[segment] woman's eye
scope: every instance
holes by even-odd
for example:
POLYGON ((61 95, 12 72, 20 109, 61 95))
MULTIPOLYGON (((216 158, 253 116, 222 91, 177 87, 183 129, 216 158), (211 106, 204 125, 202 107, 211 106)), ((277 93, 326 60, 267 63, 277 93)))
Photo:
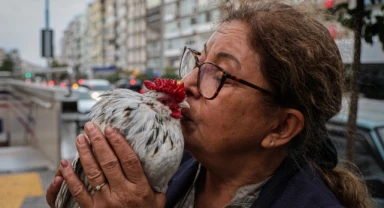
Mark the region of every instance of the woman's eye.
POLYGON ((217 82, 221 82, 221 76, 214 76, 214 80, 219 81, 217 82))

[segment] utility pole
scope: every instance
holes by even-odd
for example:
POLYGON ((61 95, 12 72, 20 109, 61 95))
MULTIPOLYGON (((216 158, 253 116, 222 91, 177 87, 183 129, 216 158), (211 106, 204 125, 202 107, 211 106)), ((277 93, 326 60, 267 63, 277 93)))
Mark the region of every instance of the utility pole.
POLYGON ((50 20, 49 13, 49 0, 45 0, 45 27, 41 29, 41 47, 42 57, 47 59, 47 66, 48 70, 46 74, 48 80, 52 79, 52 73, 50 69, 51 65, 51 60, 52 60, 54 56, 53 42, 53 34, 54 36, 53 30, 50 29, 49 24, 49 18, 50 20))
MULTIPOLYGON (((45 0, 45 28, 47 32, 49 29, 49 0, 45 0)), ((48 80, 51 80, 52 76, 50 68, 51 64, 50 63, 50 57, 47 57, 47 65, 48 71, 47 76, 48 80)), ((49 38, 45 38, 45 43, 44 48, 45 46, 45 51, 50 51, 50 44, 47 42, 51 39, 49 38)), ((48 33, 47 33, 45 34, 50 34, 48 33)))

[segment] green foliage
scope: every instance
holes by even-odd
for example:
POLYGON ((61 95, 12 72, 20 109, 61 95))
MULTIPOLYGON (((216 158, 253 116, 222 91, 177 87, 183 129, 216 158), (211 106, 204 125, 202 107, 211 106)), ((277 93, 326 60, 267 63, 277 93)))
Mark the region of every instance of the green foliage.
POLYGON ((13 59, 11 54, 7 53, 5 56, 5 57, 1 66, 0 67, 0 71, 7 71, 11 72, 13 71, 15 67, 15 63, 13 59))
POLYGON ((77 72, 75 76, 75 78, 76 80, 81 79, 87 79, 87 74, 81 72, 77 72))
POLYGON ((120 79, 119 73, 115 73, 111 74, 104 79, 108 80, 110 83, 114 83, 120 79))
POLYGON ((177 69, 171 67, 168 67, 164 68, 164 71, 161 77, 163 78, 174 79, 178 79, 179 77, 179 75, 177 73, 177 69))
POLYGON ((59 63, 56 59, 54 59, 51 64, 52 69, 53 68, 58 67, 64 67, 69 66, 67 64, 63 64, 59 63))
POLYGON ((149 74, 144 73, 140 74, 139 74, 136 78, 141 81, 148 80, 153 80, 154 79, 154 75, 153 74, 149 74))
POLYGON ((328 10, 335 20, 339 21, 343 26, 353 30, 353 24, 356 18, 357 14, 361 12, 363 13, 363 26, 361 30, 361 36, 366 43, 373 44, 373 37, 377 36, 382 45, 384 51, 384 15, 383 13, 384 9, 384 5, 381 6, 382 13, 378 15, 372 16, 372 8, 383 3, 382 1, 378 0, 371 0, 372 7, 365 7, 365 11, 359 11, 356 9, 348 9, 348 3, 341 3, 336 5, 328 10))

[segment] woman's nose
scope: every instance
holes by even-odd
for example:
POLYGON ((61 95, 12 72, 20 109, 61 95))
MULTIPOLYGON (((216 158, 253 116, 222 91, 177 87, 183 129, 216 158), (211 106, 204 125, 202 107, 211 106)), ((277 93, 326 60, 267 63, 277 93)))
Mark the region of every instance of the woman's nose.
POLYGON ((199 95, 197 83, 197 79, 198 69, 195 69, 181 79, 181 82, 184 83, 184 86, 187 96, 191 96, 198 97, 199 95))

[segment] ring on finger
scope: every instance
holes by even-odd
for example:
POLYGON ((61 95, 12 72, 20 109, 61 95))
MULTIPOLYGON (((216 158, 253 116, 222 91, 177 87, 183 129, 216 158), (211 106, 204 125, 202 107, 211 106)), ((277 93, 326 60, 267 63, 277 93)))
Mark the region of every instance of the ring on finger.
POLYGON ((101 189, 106 183, 101 183, 103 184, 97 185, 94 189, 94 191, 100 191, 101 189))

